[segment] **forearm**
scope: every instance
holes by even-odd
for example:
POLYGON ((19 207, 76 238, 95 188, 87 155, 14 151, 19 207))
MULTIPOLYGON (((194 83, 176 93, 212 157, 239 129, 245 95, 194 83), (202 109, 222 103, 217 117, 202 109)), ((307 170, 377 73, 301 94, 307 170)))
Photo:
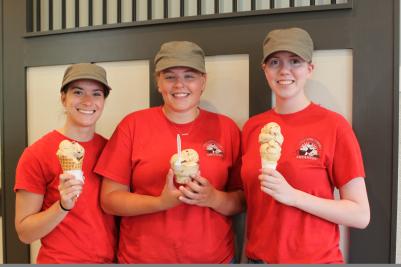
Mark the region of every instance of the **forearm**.
POLYGON ((19 237, 22 242, 29 244, 36 240, 40 239, 48 234, 64 219, 68 212, 61 209, 58 201, 46 210, 28 216, 16 222, 16 229, 19 237))
POLYGON ((296 201, 294 207, 298 208, 306 212, 314 215, 334 223, 357 228, 365 228, 369 222, 370 215, 369 206, 363 205, 358 203, 351 200, 345 199, 336 200, 320 198, 310 194, 297 190, 296 192, 297 196, 296 201))
POLYGON ((227 192, 216 190, 216 192, 213 202, 212 200, 211 208, 220 213, 224 215, 229 216, 236 214, 244 210, 245 201, 244 199, 244 195, 242 190, 233 191, 231 192, 227 192))
POLYGON ((157 197, 146 195, 142 195, 125 191, 113 191, 101 197, 101 201, 102 207, 105 212, 113 215, 124 216, 133 216, 147 214, 157 212, 163 210, 163 206, 161 202, 159 197, 157 197))

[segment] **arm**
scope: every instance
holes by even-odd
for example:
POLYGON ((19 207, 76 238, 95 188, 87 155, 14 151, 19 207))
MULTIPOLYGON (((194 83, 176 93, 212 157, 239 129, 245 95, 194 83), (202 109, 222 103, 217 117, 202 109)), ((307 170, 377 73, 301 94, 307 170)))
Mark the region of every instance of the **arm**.
POLYGON ((183 196, 179 197, 181 201, 187 204, 194 205, 211 208, 220 213, 226 216, 230 216, 240 212, 244 209, 244 203, 245 203, 243 191, 239 190, 230 192, 226 192, 218 190, 210 184, 206 178, 205 178, 198 175, 192 178, 194 179, 185 186, 180 186, 179 190, 182 192, 183 196))
POLYGON ((176 206, 180 204, 178 197, 180 193, 175 187, 173 183, 173 173, 170 168, 166 178, 166 183, 160 196, 143 195, 130 192, 129 186, 116 182, 107 178, 103 179, 101 191, 101 205, 104 211, 107 213, 120 216, 133 216, 159 212, 176 206))
POLYGON ((16 205, 15 224, 16 230, 21 241, 28 244, 45 236, 48 234, 64 219, 68 212, 61 209, 60 205, 60 201, 65 209, 71 209, 74 207, 76 200, 76 196, 82 191, 82 183, 79 181, 74 179, 73 176, 66 174, 62 174, 59 188, 60 194, 60 200, 55 202, 52 206, 45 210, 41 211, 44 196, 39 194, 32 193, 25 190, 18 190, 16 194, 16 205))
POLYGON ((282 175, 277 171, 269 169, 263 169, 262 173, 259 177, 262 191, 268 194, 281 203, 298 208, 304 211, 337 224, 341 224, 346 226, 358 228, 366 228, 370 220, 370 211, 364 179, 361 177, 354 178, 340 188, 340 200, 336 200, 320 198, 296 189, 290 186, 282 175))

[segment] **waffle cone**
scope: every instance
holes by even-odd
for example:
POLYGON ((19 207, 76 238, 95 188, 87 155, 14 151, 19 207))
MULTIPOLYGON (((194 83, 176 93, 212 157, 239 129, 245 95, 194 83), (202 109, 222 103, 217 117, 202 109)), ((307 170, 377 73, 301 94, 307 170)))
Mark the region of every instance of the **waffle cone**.
POLYGON ((58 156, 59 161, 61 165, 63 171, 76 170, 82 170, 83 158, 80 160, 78 162, 72 159, 68 158, 64 156, 58 156))

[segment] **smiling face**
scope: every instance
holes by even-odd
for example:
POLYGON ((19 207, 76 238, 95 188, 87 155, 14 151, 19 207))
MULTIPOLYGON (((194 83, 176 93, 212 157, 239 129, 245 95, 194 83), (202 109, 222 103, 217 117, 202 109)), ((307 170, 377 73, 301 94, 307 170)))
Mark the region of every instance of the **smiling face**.
POLYGON ((205 87, 206 81, 206 75, 191 68, 185 67, 174 67, 161 71, 157 76, 157 80, 158 90, 162 95, 164 102, 164 111, 170 114, 196 114, 198 105, 200 101, 200 97, 205 87))
POLYGON ((66 90, 61 93, 61 100, 66 112, 67 117, 66 120, 66 126, 72 129, 84 128, 95 129, 95 125, 102 113, 105 101, 104 88, 102 84, 96 81, 87 79, 80 79, 69 84, 66 90))
POLYGON ((262 66, 267 80, 276 97, 276 101, 280 103, 281 102, 289 101, 296 104, 305 101, 306 97, 304 92, 304 88, 308 78, 310 77, 314 68, 312 64, 307 62, 295 54, 289 52, 281 51, 270 55, 262 66))

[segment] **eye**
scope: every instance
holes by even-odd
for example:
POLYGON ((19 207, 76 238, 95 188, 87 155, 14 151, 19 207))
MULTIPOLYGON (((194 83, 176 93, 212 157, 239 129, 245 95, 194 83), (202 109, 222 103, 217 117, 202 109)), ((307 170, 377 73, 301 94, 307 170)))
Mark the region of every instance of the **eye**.
POLYGON ((268 60, 267 63, 268 67, 275 68, 279 66, 280 66, 280 61, 276 58, 272 58, 268 60))
POLYGON ((169 80, 175 80, 175 76, 170 74, 166 74, 165 76, 164 74, 164 79, 169 80))
POLYGON ((95 91, 93 94, 93 96, 99 97, 103 97, 104 96, 104 92, 100 90, 99 91, 95 91))
POLYGON ((289 60, 291 61, 290 62, 291 66, 292 66, 296 67, 301 65, 303 62, 304 61, 299 58, 293 58, 289 60))
POLYGON ((77 88, 73 88, 72 91, 73 94, 79 96, 83 94, 83 91, 81 89, 77 88))

